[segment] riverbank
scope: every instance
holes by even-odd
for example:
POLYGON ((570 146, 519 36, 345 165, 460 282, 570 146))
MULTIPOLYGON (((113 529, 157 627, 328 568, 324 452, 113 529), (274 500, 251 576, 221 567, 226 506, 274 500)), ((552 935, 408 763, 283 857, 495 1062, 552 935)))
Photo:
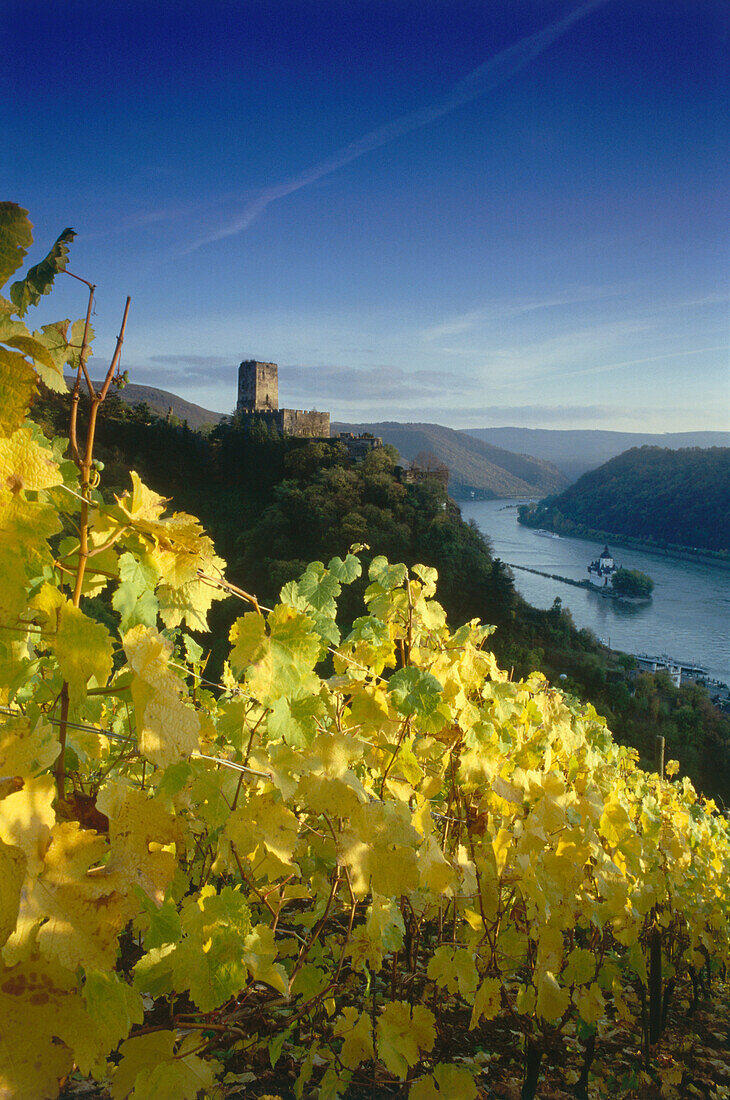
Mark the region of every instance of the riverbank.
POLYGON ((546 515, 541 516, 539 523, 526 522, 521 515, 520 505, 517 505, 518 523, 532 530, 538 529, 552 532, 561 537, 567 537, 589 542, 601 542, 631 549, 635 549, 659 558, 684 561, 707 565, 730 571, 730 556, 724 553, 671 545, 666 547, 658 546, 655 542, 602 530, 582 528, 568 531, 557 527, 546 515))
POLYGON ((650 603, 651 597, 640 598, 627 596, 616 592, 611 587, 597 587, 588 580, 577 580, 560 575, 544 572, 530 567, 518 565, 510 562, 504 562, 508 567, 541 576, 575 587, 596 593, 597 595, 626 603, 639 605, 650 603))

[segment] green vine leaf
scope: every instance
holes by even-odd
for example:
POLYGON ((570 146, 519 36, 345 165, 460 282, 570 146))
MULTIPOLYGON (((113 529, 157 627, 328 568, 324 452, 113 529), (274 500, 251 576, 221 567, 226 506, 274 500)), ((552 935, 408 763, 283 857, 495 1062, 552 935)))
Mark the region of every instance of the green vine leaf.
POLYGON ((42 296, 50 292, 56 275, 66 269, 68 258, 68 247, 76 235, 73 229, 67 228, 60 235, 45 258, 40 263, 29 269, 24 279, 15 282, 10 289, 10 296, 20 317, 24 316, 30 306, 36 306, 42 296))

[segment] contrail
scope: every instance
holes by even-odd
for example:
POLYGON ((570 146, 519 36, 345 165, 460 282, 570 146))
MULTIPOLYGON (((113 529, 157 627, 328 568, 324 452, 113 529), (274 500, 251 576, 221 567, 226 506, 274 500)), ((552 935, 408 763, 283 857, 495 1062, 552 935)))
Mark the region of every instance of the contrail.
POLYGON ((588 0, 564 18, 521 40, 490 58, 455 85, 441 101, 402 116, 373 130, 338 150, 329 157, 292 178, 264 189, 235 219, 222 228, 189 246, 187 254, 207 244, 238 234, 249 226, 273 202, 297 191, 332 173, 368 153, 440 118, 457 108, 478 98, 506 81, 529 64, 576 23, 604 4, 607 0, 588 0))

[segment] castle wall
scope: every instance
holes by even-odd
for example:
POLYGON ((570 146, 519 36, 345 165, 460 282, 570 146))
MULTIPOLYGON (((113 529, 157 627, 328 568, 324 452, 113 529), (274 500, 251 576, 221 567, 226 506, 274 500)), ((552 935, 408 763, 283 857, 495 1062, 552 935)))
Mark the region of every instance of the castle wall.
POLYGON ((263 411, 278 410, 278 369, 277 364, 250 360, 241 362, 238 375, 238 396, 237 409, 242 410, 263 411))
POLYGON ((294 410, 290 409, 280 410, 283 415, 283 425, 282 429, 284 434, 300 437, 330 437, 330 414, 326 412, 294 410))
POLYGON ((274 428, 281 434, 299 437, 329 438, 330 434, 330 415, 326 412, 307 411, 286 409, 256 411, 245 409, 239 409, 238 414, 243 422, 250 424, 256 420, 261 421, 274 428))

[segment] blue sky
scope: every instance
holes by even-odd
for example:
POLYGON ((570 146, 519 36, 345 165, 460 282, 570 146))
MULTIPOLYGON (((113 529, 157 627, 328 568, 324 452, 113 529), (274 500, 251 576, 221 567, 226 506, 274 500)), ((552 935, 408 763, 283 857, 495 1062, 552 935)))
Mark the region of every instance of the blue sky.
MULTIPOLYGON (((723 0, 223 0, 5 1, 13 46, 1 70, 4 195, 30 210, 38 258, 67 224, 78 230, 70 268, 98 284, 96 352, 110 356, 125 297, 133 296, 123 364, 133 381, 166 388, 210 408, 229 412, 235 401, 236 367, 243 357, 280 363, 280 400, 289 407, 328 408, 340 420, 430 420, 458 427, 496 425, 666 431, 729 427, 728 317, 728 58, 730 10, 723 0)), ((79 284, 64 278, 41 320, 84 312, 79 284)))

